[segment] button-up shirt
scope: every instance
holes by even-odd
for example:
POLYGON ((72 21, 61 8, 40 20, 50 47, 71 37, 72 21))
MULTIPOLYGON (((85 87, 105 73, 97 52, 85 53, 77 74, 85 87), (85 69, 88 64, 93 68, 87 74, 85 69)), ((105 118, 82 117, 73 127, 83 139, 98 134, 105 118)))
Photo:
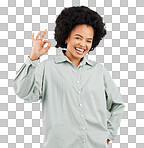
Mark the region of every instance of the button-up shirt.
POLYGON ((19 98, 26 100, 30 102, 35 102, 41 99, 42 107, 42 116, 44 136, 43 143, 44 148, 107 148, 107 139, 113 140, 117 133, 122 117, 122 113, 125 106, 121 95, 119 90, 107 69, 101 64, 91 60, 88 60, 85 55, 81 60, 79 65, 75 66, 64 53, 67 51, 62 49, 61 52, 56 55, 52 58, 40 62, 40 59, 33 61, 28 57, 25 62, 17 72, 16 76, 13 80, 13 87, 16 94, 19 98), (109 111, 111 115, 107 120, 107 111, 109 111))

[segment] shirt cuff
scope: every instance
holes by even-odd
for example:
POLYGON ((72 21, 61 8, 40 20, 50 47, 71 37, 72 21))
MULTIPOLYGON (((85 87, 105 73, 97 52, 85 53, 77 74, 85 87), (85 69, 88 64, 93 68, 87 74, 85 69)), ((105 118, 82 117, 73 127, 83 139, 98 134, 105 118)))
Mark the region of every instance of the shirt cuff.
POLYGON ((38 66, 36 65, 40 63, 40 58, 39 58, 36 60, 32 61, 29 56, 28 56, 25 63, 28 64, 33 64, 31 65, 38 66))

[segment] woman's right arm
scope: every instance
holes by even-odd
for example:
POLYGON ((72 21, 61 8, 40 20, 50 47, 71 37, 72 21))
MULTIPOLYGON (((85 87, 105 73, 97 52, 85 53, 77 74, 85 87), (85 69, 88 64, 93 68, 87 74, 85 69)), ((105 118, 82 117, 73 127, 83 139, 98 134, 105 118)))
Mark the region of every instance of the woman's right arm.
POLYGON ((35 102, 39 100, 42 96, 42 88, 44 69, 44 61, 40 63, 39 60, 40 56, 44 55, 50 48, 51 46, 51 42, 46 40, 42 41, 47 31, 47 29, 45 29, 45 30, 41 36, 40 37, 41 31, 39 31, 38 36, 37 34, 36 39, 34 39, 34 35, 33 33, 31 38, 33 42, 33 48, 31 53, 28 57, 26 61, 21 67, 16 74, 16 76, 13 81, 12 84, 12 85, 17 96, 23 99, 31 102, 35 102), (47 43, 48 43, 48 46, 46 48, 42 47, 47 43))
POLYGON ((42 86, 44 70, 44 62, 39 63, 39 59, 34 61, 33 61, 28 57, 26 61, 17 72, 15 78, 13 80, 12 85, 16 95, 20 98, 26 100, 30 102, 35 102, 42 98, 42 91, 43 87, 42 86))

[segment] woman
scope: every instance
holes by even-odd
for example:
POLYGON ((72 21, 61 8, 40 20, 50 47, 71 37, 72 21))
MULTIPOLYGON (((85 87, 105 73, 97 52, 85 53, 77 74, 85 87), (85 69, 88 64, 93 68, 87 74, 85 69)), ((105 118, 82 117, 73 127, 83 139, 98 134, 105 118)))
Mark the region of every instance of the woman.
POLYGON ((34 40, 34 34, 32 34, 33 48, 30 55, 17 73, 16 77, 13 81, 13 87, 16 94, 23 99, 34 103, 40 99, 42 100, 42 106, 44 133, 44 148, 78 148, 82 147, 87 148, 106 148, 110 140, 113 140, 117 133, 122 116, 123 111, 125 106, 118 88, 112 79, 108 71, 104 68, 102 64, 87 59, 85 55, 94 49, 98 45, 100 41, 106 34, 105 26, 100 15, 94 11, 85 6, 79 6, 75 7, 65 8, 57 18, 56 20, 55 35, 55 39, 57 42, 56 48, 66 48, 67 50, 61 49, 61 52, 51 59, 44 60, 43 62, 39 63, 39 58, 50 50, 51 42, 46 40, 42 41, 47 31, 46 29, 40 37, 41 31, 38 34, 34 40), (111 114, 110 118, 107 121, 107 109, 111 114), (46 43, 48 43, 48 47, 44 48, 43 47, 46 43))

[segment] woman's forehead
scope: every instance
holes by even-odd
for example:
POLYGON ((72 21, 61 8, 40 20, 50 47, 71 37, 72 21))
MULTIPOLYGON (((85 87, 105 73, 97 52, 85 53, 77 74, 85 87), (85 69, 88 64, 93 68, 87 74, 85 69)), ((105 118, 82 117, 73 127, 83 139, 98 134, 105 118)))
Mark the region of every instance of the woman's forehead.
POLYGON ((90 26, 82 25, 78 25, 80 26, 76 26, 71 32, 71 33, 73 36, 78 35, 85 36, 89 36, 89 38, 93 37, 94 31, 92 27, 90 26))

